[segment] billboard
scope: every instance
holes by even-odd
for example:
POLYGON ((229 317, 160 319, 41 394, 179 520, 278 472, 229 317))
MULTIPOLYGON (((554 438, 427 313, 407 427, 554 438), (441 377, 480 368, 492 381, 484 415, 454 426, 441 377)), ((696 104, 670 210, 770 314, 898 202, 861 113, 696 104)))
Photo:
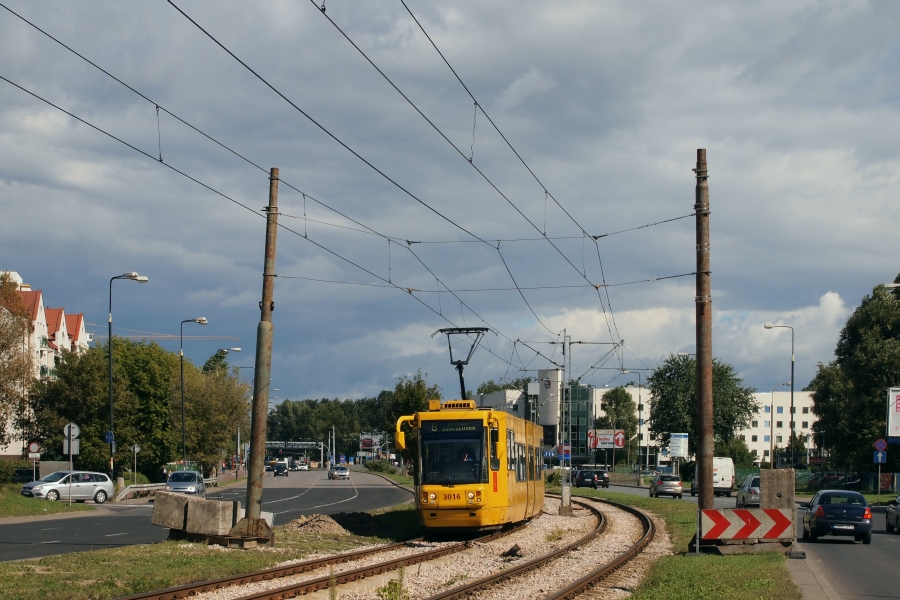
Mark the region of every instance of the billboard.
POLYGON ((688 433, 671 433, 669 443, 669 452, 672 457, 686 458, 689 456, 688 443, 688 433))
POLYGON ((362 433, 360 436, 360 451, 377 451, 380 449, 383 442, 383 434, 376 434, 362 433))
POLYGON ((605 449, 622 448, 625 444, 616 445, 616 433, 622 434, 618 437, 622 438, 624 434, 624 430, 602 429, 596 429, 587 431, 587 449, 605 449))
POLYGON ((900 437, 900 388, 889 388, 888 392, 887 415, 887 437, 894 438, 900 437))

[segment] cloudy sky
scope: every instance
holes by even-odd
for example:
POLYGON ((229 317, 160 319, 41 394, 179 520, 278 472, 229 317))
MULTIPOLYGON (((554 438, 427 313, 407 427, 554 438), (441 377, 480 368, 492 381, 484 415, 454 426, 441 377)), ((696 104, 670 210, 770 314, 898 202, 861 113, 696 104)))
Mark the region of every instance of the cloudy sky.
POLYGON ((318 2, 207 2, 176 0, 175 4, 270 85, 257 78, 168 2, 2 0, 0 22, 0 86, 0 269, 15 270, 45 295, 45 305, 83 313, 95 332, 105 334, 109 278, 130 270, 149 276, 150 283, 115 282, 113 293, 115 333, 177 333, 180 320, 206 315, 209 326, 185 325, 185 335, 234 336, 240 341, 187 340, 185 354, 200 365, 220 347, 240 345, 233 365, 252 365, 260 295, 269 167, 280 167, 280 224, 275 289, 273 382, 278 398, 370 397, 420 368, 452 398, 459 388, 439 327, 490 326, 492 330, 466 370, 469 389, 488 379, 521 377, 560 359, 561 330, 587 344, 573 346, 573 374, 597 386, 634 379, 614 370, 653 367, 671 353, 694 351, 694 277, 695 262, 693 217, 640 227, 692 214, 696 149, 708 149, 715 354, 762 392, 790 379, 790 330, 764 330, 766 321, 795 327, 797 389, 810 382, 818 362, 831 360, 839 331, 861 297, 899 272, 898 253, 900 138, 900 4, 877 2, 634 3, 630 2, 405 2, 454 71, 448 67, 401 2, 318 2), (130 90, 8 11, 12 10, 145 96, 130 90), (13 83, 84 120, 108 136, 30 95, 13 83), (601 360, 622 339, 618 355, 601 360))

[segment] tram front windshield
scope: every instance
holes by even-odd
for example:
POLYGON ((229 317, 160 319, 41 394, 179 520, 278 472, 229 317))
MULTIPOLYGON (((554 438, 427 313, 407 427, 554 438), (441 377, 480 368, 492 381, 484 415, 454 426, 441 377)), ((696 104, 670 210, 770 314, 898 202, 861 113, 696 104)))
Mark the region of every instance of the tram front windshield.
POLYGON ((423 422, 420 430, 421 484, 456 484, 487 482, 487 473, 485 451, 485 428, 481 420, 436 420, 423 422))

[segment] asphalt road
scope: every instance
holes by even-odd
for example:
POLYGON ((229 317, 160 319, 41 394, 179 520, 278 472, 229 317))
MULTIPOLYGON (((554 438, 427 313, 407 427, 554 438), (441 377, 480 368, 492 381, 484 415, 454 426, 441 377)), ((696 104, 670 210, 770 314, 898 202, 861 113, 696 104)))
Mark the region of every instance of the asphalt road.
MULTIPOLYGON (((886 533, 884 511, 876 509, 873 518, 873 539, 870 545, 855 542, 850 538, 823 536, 815 543, 798 540, 798 549, 805 551, 812 568, 820 573, 842 600, 900 599, 900 572, 897 568, 897 558, 900 553, 900 533, 886 533)), ((612 485, 609 490, 631 494, 648 495, 647 488, 643 489, 612 485)), ((735 508, 735 497, 716 497, 714 503, 716 508, 735 508)), ((797 511, 798 530, 802 531, 803 511, 797 511)), ((685 493, 682 501, 697 503, 697 498, 685 493)))
MULTIPOLYGON (((116 504, 108 503, 103 506, 104 515, 16 519, 0 524, 0 561, 7 561, 113 547, 161 542, 167 538, 168 529, 151 525, 152 504, 116 504)), ((411 500, 413 495, 375 475, 353 472, 350 480, 328 480, 325 470, 304 472, 293 472, 287 477, 272 477, 269 473, 264 480, 262 510, 275 513, 275 525, 283 524, 301 515, 365 511, 392 506, 411 500)), ((245 502, 246 490, 241 486, 220 489, 210 488, 207 497, 245 502)))

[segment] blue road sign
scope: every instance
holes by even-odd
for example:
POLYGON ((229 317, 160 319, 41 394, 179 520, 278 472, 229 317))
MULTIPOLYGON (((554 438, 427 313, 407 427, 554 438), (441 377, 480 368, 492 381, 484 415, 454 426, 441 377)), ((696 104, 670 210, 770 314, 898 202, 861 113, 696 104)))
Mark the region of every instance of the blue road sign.
POLYGON ((875 451, 874 454, 874 464, 882 464, 886 462, 887 453, 884 451, 875 451))
POLYGON ((111 431, 107 431, 104 438, 106 443, 109 444, 113 443, 114 439, 113 432, 111 431))

